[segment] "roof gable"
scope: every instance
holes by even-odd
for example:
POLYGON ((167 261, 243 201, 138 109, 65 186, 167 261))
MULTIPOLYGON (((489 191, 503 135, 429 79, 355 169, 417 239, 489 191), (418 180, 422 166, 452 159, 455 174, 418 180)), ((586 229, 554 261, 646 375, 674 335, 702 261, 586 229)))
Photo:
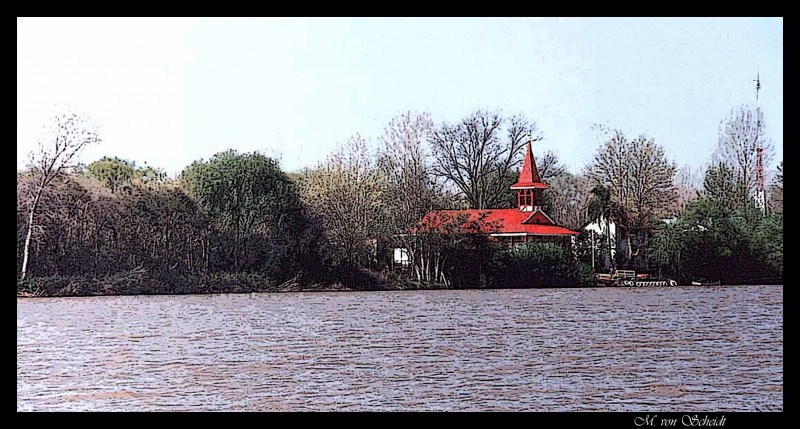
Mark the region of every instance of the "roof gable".
POLYGON ((543 212, 540 207, 536 207, 536 209, 521 223, 526 224, 536 224, 551 225, 555 225, 555 222, 547 214, 543 212))

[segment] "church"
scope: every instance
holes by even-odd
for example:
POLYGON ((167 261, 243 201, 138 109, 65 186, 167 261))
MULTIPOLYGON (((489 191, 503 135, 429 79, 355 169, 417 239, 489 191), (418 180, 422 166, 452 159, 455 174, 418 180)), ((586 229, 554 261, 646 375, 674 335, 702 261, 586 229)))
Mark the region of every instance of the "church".
POLYGON ((483 226, 476 233, 487 234, 511 245, 532 242, 549 242, 571 247, 572 238, 580 233, 558 225, 542 208, 543 193, 549 186, 541 180, 531 146, 528 141, 523 166, 517 182, 510 187, 511 192, 516 192, 517 200, 517 208, 451 210, 437 210, 427 213, 420 223, 431 229, 450 220, 461 219, 463 223, 478 223, 483 226))

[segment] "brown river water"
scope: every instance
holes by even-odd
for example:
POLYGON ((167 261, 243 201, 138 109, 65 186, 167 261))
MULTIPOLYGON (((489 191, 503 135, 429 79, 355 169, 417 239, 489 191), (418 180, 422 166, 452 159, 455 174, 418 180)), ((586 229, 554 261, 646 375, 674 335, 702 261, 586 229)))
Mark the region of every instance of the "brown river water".
POLYGON ((17 300, 17 410, 231 410, 254 411, 312 410, 361 411, 401 410, 660 411, 783 411, 783 286, 725 286, 711 287, 429 291, 52 298, 17 300))

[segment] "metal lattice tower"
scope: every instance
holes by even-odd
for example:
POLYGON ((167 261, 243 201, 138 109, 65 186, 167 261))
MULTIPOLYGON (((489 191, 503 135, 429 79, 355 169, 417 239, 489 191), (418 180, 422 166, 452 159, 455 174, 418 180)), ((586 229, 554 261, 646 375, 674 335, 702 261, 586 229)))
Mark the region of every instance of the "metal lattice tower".
MULTIPOLYGON (((763 164, 763 147, 761 146, 761 142, 757 142, 757 150, 756 166, 757 174, 756 205, 762 212, 766 212, 766 197, 763 164)), ((761 87, 760 78, 760 74, 757 72, 756 87, 756 115, 757 125, 755 138, 758 139, 760 134, 761 126, 761 115, 759 103, 759 94, 761 87)))

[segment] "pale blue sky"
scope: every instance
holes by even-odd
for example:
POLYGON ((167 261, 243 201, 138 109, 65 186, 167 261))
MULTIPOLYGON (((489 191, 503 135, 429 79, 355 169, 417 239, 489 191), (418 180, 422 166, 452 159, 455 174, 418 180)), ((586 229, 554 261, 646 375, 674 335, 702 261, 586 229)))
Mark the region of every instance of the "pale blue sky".
POLYGON ((103 125, 104 143, 85 152, 82 161, 89 162, 107 154, 163 167, 173 175, 195 160, 228 148, 244 151, 258 150, 280 158, 285 170, 314 165, 355 132, 374 142, 392 117, 406 111, 429 111, 436 121, 456 121, 479 108, 522 114, 537 123, 545 138, 535 151, 554 150, 572 171, 579 171, 600 144, 592 124, 603 123, 632 135, 646 133, 665 146, 675 162, 700 167, 710 158, 717 141, 719 123, 735 105, 755 102, 754 79, 758 70, 762 81, 761 104, 777 161, 783 158, 783 22, 782 18, 644 18, 352 18, 284 19, 280 18, 124 19, 17 19, 18 166, 22 166, 43 117, 53 103, 69 103, 88 113, 103 125))

